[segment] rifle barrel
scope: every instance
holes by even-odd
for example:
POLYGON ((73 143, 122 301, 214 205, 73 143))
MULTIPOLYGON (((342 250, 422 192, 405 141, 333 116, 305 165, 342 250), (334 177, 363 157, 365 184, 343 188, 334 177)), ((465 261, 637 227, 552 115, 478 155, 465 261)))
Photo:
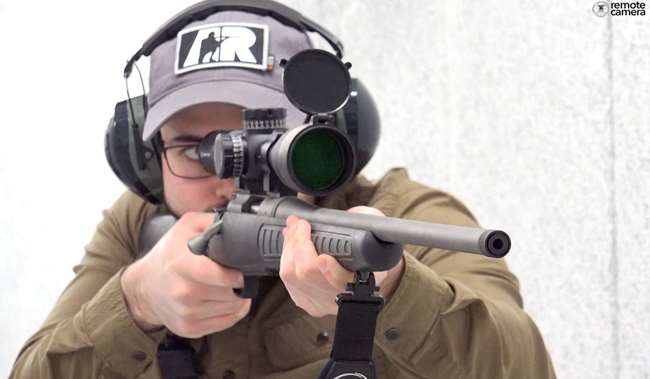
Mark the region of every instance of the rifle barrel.
POLYGON ((320 223, 366 230, 372 232, 378 239, 388 242, 426 246, 442 249, 474 253, 496 258, 500 258, 506 255, 510 249, 511 243, 509 236, 504 231, 453 225, 432 223, 420 221, 362 214, 317 207, 303 202, 293 197, 286 197, 274 204, 274 216, 285 218, 291 215, 295 215, 312 223, 320 223))

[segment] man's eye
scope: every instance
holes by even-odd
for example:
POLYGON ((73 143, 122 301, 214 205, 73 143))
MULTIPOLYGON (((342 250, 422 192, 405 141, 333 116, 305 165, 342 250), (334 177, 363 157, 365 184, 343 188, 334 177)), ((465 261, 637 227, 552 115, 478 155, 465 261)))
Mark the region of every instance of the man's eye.
POLYGON ((198 151, 198 146, 193 146, 182 149, 182 153, 186 158, 197 161, 199 160, 198 151))

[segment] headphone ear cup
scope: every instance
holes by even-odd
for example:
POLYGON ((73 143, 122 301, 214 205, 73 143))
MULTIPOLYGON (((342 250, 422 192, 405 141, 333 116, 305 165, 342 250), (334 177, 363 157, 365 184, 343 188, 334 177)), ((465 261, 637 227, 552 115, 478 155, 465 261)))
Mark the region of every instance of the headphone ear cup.
POLYGON ((378 144, 381 132, 381 127, 380 116, 376 104, 369 91, 359 79, 352 78, 350 86, 350 96, 345 106, 337 114, 337 120, 343 119, 344 128, 355 149, 357 164, 355 174, 359 173, 371 159, 375 152, 378 144))
POLYGON ((149 142, 142 142, 142 128, 145 118, 143 105, 145 101, 144 95, 133 99, 123 101, 115 105, 115 112, 109 123, 105 136, 105 154, 110 167, 123 184, 127 186, 130 190, 149 202, 159 204, 164 201, 160 155, 156 142, 156 138, 152 138, 149 142), (133 107, 134 120, 131 116, 131 107, 133 107))

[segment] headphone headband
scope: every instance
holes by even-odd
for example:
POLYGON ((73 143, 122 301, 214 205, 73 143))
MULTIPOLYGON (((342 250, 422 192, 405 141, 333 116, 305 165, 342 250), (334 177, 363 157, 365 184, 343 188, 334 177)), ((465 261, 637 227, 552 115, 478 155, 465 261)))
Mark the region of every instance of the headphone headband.
POLYGON ((162 26, 150 37, 145 41, 140 49, 128 60, 124 70, 124 77, 129 78, 134 64, 141 56, 149 56, 153 50, 165 42, 176 37, 177 33, 191 22, 204 19, 214 13, 227 10, 239 10, 266 16, 270 16, 287 25, 304 32, 315 32, 321 35, 332 47, 336 52, 337 56, 342 59, 344 52, 343 44, 335 35, 320 25, 307 18, 295 10, 277 2, 269 0, 265 1, 255 0, 205 0, 188 8, 174 16, 162 26))
MULTIPOLYGON (((105 152, 108 163, 119 179, 132 191, 151 203, 158 204, 164 202, 164 189, 162 177, 161 139, 159 134, 149 141, 142 141, 142 127, 145 122, 147 111, 146 93, 132 99, 129 94, 127 84, 127 99, 117 104, 105 135, 105 152)), ((123 72, 125 79, 129 77, 136 61, 143 56, 148 56, 160 45, 176 37, 179 31, 192 22, 205 19, 212 14, 226 10, 237 10, 271 17, 285 25, 303 32, 314 32, 320 34, 331 46, 341 60, 344 51, 342 42, 329 31, 289 7, 270 0, 205 0, 182 11, 168 21, 144 42, 139 50, 128 60, 123 72)), ((375 103, 371 95, 361 81, 353 78, 351 83, 350 98, 344 108, 336 112, 337 126, 348 134, 354 144, 357 157, 356 174, 362 169, 374 154, 380 134, 380 117, 375 103)))

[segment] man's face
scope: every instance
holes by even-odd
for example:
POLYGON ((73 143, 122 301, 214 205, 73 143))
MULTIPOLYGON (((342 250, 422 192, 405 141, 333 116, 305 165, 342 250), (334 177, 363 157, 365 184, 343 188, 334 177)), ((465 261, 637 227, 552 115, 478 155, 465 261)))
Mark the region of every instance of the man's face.
MULTIPOLYGON (((170 171, 167 159, 171 165, 178 164, 191 164, 191 161, 184 155, 184 148, 167 150, 166 159, 163 155, 162 173, 165 197, 167 205, 174 214, 180 216, 187 212, 194 211, 210 211, 214 208, 225 206, 234 194, 235 190, 234 179, 220 179, 215 176, 201 179, 190 179, 178 177, 170 171)), ((233 130, 241 128, 242 107, 223 103, 209 103, 194 106, 177 113, 164 124, 161 129, 162 140, 165 146, 180 145, 188 145, 198 142, 209 133, 216 130, 233 130)))

